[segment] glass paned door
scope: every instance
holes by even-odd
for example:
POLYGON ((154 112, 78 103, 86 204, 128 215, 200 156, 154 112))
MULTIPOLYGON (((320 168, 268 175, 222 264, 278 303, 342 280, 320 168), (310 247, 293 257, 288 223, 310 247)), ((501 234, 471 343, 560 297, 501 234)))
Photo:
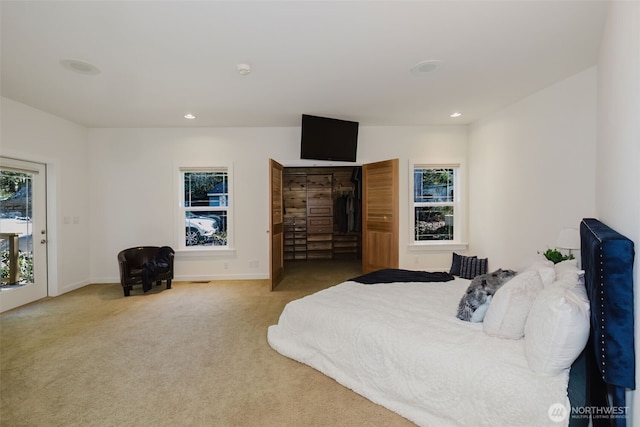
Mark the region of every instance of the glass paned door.
POLYGON ((45 165, 0 157, 0 252, 2 280, 0 290, 0 311, 4 311, 47 296, 46 261, 46 178, 45 165))

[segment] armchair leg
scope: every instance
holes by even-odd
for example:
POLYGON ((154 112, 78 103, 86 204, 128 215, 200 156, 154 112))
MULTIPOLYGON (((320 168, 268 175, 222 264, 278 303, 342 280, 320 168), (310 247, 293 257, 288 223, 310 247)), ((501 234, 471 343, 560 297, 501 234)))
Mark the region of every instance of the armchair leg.
POLYGON ((171 289, 171 279, 167 279, 167 284, 166 288, 169 289, 171 289))
POLYGON ((123 287, 124 295, 126 297, 130 296, 131 286, 125 286, 123 287))

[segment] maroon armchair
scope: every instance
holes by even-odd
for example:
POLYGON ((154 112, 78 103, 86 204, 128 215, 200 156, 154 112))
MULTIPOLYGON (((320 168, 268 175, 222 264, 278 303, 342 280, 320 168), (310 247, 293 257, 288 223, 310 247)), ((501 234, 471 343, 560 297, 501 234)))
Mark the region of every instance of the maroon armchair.
POLYGON ((166 288, 171 290, 171 282, 173 278, 174 270, 174 251, 169 247, 143 246, 122 250, 117 256, 119 265, 120 275, 120 280, 124 293, 125 297, 129 296, 133 285, 143 285, 145 292, 150 288, 152 282, 159 286, 162 280, 166 280, 166 288))

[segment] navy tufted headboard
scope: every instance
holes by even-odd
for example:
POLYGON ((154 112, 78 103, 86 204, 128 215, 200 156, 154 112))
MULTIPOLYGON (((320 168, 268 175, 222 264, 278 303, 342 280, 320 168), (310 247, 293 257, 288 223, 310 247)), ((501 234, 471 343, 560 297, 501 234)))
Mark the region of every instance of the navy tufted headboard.
MULTIPOLYGON (((633 277, 634 245, 632 241, 596 219, 584 218, 580 226, 582 267, 585 271, 585 284, 591 307, 591 333, 586 351, 587 375, 587 406, 595 408, 612 408, 615 413, 620 414, 620 409, 625 407, 625 389, 635 389, 634 314, 633 277)), ((626 425, 626 416, 620 417, 593 417, 593 425, 626 425)))

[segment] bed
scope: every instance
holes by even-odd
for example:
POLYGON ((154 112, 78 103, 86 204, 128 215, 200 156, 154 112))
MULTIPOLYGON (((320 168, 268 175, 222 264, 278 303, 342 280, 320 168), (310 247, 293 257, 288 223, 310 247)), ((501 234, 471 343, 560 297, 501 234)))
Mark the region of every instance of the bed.
MULTIPOLYGON (((430 277, 424 282, 411 277, 399 281, 387 280, 366 284, 350 280, 287 304, 277 324, 269 327, 267 336, 270 346, 283 355, 315 368, 344 386, 422 426, 511 426, 580 425, 590 420, 584 409, 594 402, 601 406, 624 406, 624 389, 635 386, 629 382, 629 366, 634 364, 633 345, 619 345, 633 335, 633 298, 624 298, 627 315, 619 316, 620 307, 616 307, 615 331, 624 324, 624 336, 616 335, 614 345, 607 334, 589 337, 596 326, 609 325, 607 308, 611 303, 601 290, 614 286, 617 290, 616 297, 632 291, 633 243, 594 219, 585 219, 581 224, 584 275, 574 262, 553 266, 538 260, 502 286, 505 290, 510 282, 526 285, 511 292, 506 306, 503 290, 493 296, 483 322, 462 321, 454 315, 472 281, 456 277, 452 280, 430 277), (615 402, 602 401, 596 396, 603 387, 597 364, 612 354, 623 354, 625 371, 608 373, 602 381, 611 384, 615 402), (521 320, 497 323, 508 327, 495 333, 487 325, 495 323, 497 307, 505 308, 521 320), (514 310, 523 300, 525 294, 530 302, 522 319, 522 309, 514 310), (612 285, 607 271, 615 271, 612 285), (625 246, 625 256, 620 256, 620 245, 625 246)), ((614 422, 626 421, 619 416, 614 422)))

